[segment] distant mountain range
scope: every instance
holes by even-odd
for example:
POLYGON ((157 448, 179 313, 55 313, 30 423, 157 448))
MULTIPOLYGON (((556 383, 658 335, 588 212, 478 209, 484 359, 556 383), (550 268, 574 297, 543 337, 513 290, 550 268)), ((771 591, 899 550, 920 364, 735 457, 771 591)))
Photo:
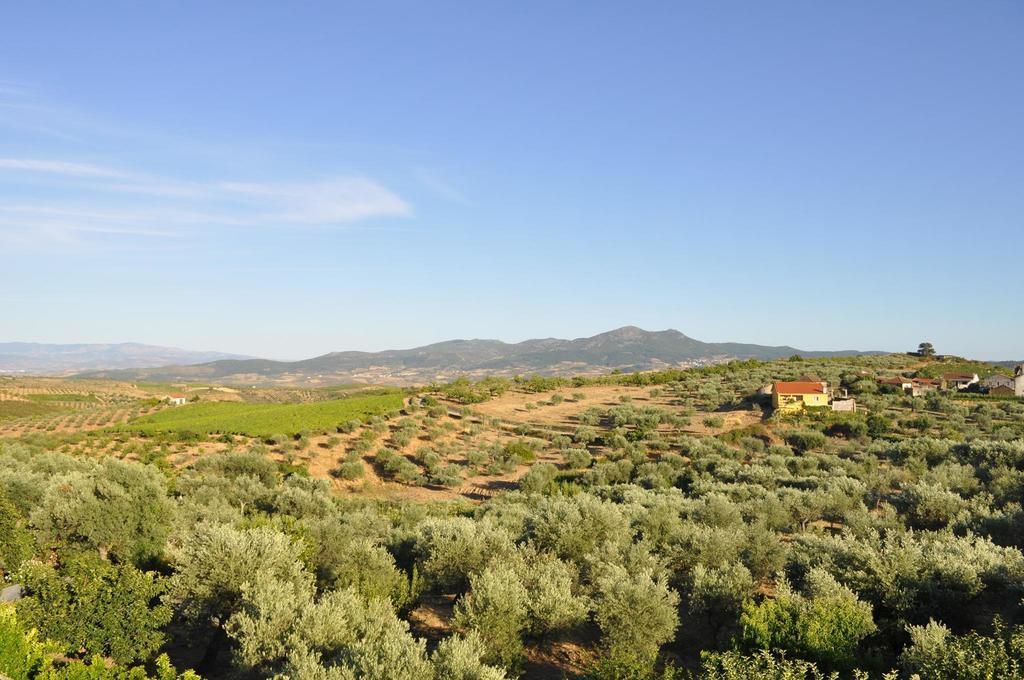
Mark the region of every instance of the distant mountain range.
POLYGON ((135 343, 101 344, 54 344, 19 342, 0 343, 0 373, 47 375, 63 375, 90 370, 140 368, 199 363, 228 359, 246 359, 246 356, 213 351, 193 351, 135 343))
POLYGON ((188 365, 173 365, 156 368, 90 371, 83 376, 131 380, 313 385, 321 385, 355 381, 389 384, 419 384, 466 375, 472 377, 540 374, 545 375, 592 374, 618 369, 624 372, 699 365, 735 359, 774 359, 799 354, 806 357, 843 356, 880 353, 849 350, 830 352, 800 350, 789 346, 766 346, 738 343, 705 343, 673 330, 652 332, 629 326, 590 337, 571 340, 549 338, 528 340, 512 344, 496 340, 451 340, 412 349, 375 352, 334 352, 306 360, 287 362, 258 359, 226 359, 188 365))

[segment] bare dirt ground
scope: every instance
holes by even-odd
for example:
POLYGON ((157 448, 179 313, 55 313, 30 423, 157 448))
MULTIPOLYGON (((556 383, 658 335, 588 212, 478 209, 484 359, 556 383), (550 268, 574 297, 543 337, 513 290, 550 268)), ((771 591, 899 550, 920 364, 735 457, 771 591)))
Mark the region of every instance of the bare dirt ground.
MULTIPOLYGON (((650 387, 614 386, 599 385, 576 388, 566 388, 546 393, 508 392, 500 396, 472 407, 473 411, 483 416, 497 418, 513 423, 520 423, 541 426, 555 426, 562 429, 574 428, 580 424, 574 418, 589 408, 597 407, 603 410, 623 404, 623 397, 637 407, 651 406, 673 411, 682 411, 676 398, 669 394, 650 397, 650 387), (566 400, 556 404, 551 404, 551 395, 559 394, 566 400), (574 399, 573 394, 583 395, 582 399, 574 399), (528 408, 526 404, 533 404, 536 408, 528 408)), ((689 425, 681 430, 687 433, 698 435, 710 435, 742 428, 759 422, 760 415, 744 410, 719 412, 694 411, 689 425), (721 416, 725 421, 721 427, 711 428, 703 424, 703 419, 710 416, 721 416)))
MULTIPOLYGON (((478 503, 517 486, 520 479, 539 461, 565 468, 561 453, 547 441, 558 434, 571 434, 582 424, 578 416, 592 408, 602 413, 625 403, 639 408, 654 407, 688 417, 683 425, 660 425, 659 430, 666 438, 713 435, 758 423, 759 414, 746 410, 707 412, 689 410, 673 391, 640 387, 605 385, 566 388, 544 393, 510 392, 471 407, 443 401, 448 414, 430 417, 424 408, 387 421, 361 456, 364 473, 358 480, 343 480, 336 473, 370 426, 351 433, 317 434, 301 441, 271 444, 247 437, 210 438, 199 441, 155 441, 122 432, 103 431, 144 413, 171 407, 153 402, 153 398, 174 390, 203 401, 303 402, 329 398, 334 391, 280 388, 255 389, 199 385, 160 385, 50 379, 0 380, 0 399, 25 400, 27 394, 93 395, 94 401, 53 401, 60 412, 0 421, 0 439, 40 434, 57 438, 61 451, 90 456, 110 455, 141 460, 157 453, 178 469, 194 463, 198 458, 232 450, 241 451, 264 446, 274 460, 307 468, 311 476, 327 480, 339 494, 357 494, 373 498, 423 501, 464 499, 478 503), (462 469, 463 481, 455 487, 401 483, 383 476, 375 463, 377 451, 389 448, 416 464, 418 451, 429 448, 441 456, 442 464, 455 464, 462 469), (537 459, 506 472, 488 474, 471 466, 467 454, 499 447, 514 441, 531 441, 537 459), (411 434, 407 443, 394 436, 403 422, 411 434), (707 427, 704 419, 712 415, 722 420, 720 427, 707 427)), ((605 452, 599 446, 588 447, 597 458, 605 452)))
POLYGON ((412 631, 417 637, 426 639, 431 646, 450 633, 451 628, 450 623, 453 613, 455 596, 451 595, 439 594, 441 595, 430 595, 422 599, 418 606, 409 613, 409 620, 412 631))
MULTIPOLYGON (((484 431, 474 437, 467 437, 463 431, 458 429, 441 437, 425 438, 423 430, 406 446, 387 446, 412 460, 417 449, 427 447, 442 449, 449 447, 456 449, 455 454, 443 456, 443 462, 460 465, 468 472, 461 486, 449 488, 434 486, 415 486, 388 480, 381 477, 371 461, 373 454, 363 457, 365 473, 362 479, 350 481, 338 479, 331 474, 342 462, 346 452, 358 439, 357 434, 333 436, 340 441, 333 446, 328 445, 332 436, 321 436, 311 439, 312 445, 297 456, 308 468, 312 476, 329 480, 334 488, 341 493, 352 493, 374 497, 419 501, 465 499, 476 501, 484 500, 503 490, 514 488, 520 478, 528 472, 532 465, 520 465, 511 472, 495 475, 473 474, 464 454, 465 450, 517 439, 494 431, 484 431)), ((561 463, 561 457, 553 451, 540 451, 535 462, 561 463)), ((384 434, 379 441, 380 447, 388 444, 389 436, 384 434)))
MULTIPOLYGON (((544 641, 526 646, 525 676, 542 680, 559 680, 566 677, 566 672, 576 675, 582 674, 593 660, 593 645, 596 635, 592 634, 576 639, 544 641)), ((451 621, 455 603, 455 595, 431 595, 426 597, 410 612, 408 617, 411 631, 417 638, 425 639, 430 650, 444 637, 452 633, 451 621)))
POLYGON ((624 396, 633 399, 637 405, 666 405, 668 401, 652 399, 648 396, 650 389, 644 388, 617 386, 588 386, 579 388, 566 388, 544 393, 531 393, 511 391, 485 402, 471 406, 473 411, 484 416, 500 418, 511 421, 554 424, 565 424, 571 422, 571 417, 593 406, 606 408, 621 404, 620 398, 624 396), (540 402, 549 402, 553 395, 559 395, 565 399, 562 403, 539 406, 533 409, 528 408, 527 403, 536 405, 540 402), (576 401, 572 394, 586 395, 582 400, 576 401))

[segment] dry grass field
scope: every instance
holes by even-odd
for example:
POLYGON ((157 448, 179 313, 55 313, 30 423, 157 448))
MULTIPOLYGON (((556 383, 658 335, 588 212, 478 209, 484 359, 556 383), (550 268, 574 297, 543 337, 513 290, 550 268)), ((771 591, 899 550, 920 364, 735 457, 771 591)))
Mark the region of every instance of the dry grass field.
MULTIPOLYGON (((534 466, 546 463, 558 476, 592 474, 599 463, 657 461, 664 452, 685 452, 689 441, 709 437, 737 440, 754 437, 769 445, 782 443, 790 425, 764 419, 762 409, 749 399, 757 384, 732 384, 729 378, 714 377, 695 384, 680 383, 653 387, 621 384, 588 384, 536 392, 520 384, 479 403, 464 405, 440 392, 419 391, 391 392, 398 407, 386 415, 367 415, 317 429, 256 436, 218 431, 189 432, 186 414, 217 411, 216 404, 226 402, 271 407, 288 403, 292 412, 327 402, 346 404, 348 397, 379 393, 367 386, 349 385, 326 389, 237 387, 37 378, 0 378, 0 440, 30 439, 66 453, 92 457, 111 456, 184 468, 204 457, 235 451, 257 451, 280 464, 282 468, 328 481, 337 494, 372 498, 421 501, 462 499, 477 503, 518 486, 534 466), (161 433, 135 431, 137 419, 159 412, 162 420, 186 424, 161 433), (161 399, 171 392, 184 394, 191 404, 178 411, 161 399)), ((890 417, 907 418, 914 413, 894 402, 887 407, 890 417)), ((936 417, 931 431, 941 433, 941 420, 936 417)))
POLYGON ((477 503, 516 486, 535 464, 547 463, 561 470, 571 469, 564 452, 568 449, 585 450, 595 462, 616 457, 600 436, 613 429, 609 423, 596 422, 594 441, 576 442, 587 418, 626 405, 641 409, 654 409, 677 418, 676 422, 658 424, 655 432, 669 442, 679 438, 720 434, 756 424, 761 420, 760 412, 737 410, 714 413, 689 408, 674 392, 633 386, 595 385, 537 393, 513 390, 469 408, 434 393, 406 398, 401 412, 292 436, 256 437, 223 433, 194 436, 187 432, 144 435, 131 430, 132 423, 144 416, 173 409, 161 397, 179 392, 195 403, 238 402, 253 404, 309 404, 360 393, 358 385, 324 390, 281 388, 239 388, 208 385, 133 383, 96 380, 85 381, 39 378, 6 379, 0 382, 0 439, 40 438, 61 452, 86 456, 112 456, 146 462, 157 460, 181 469, 203 457, 231 451, 256 450, 285 466, 328 481, 339 494, 356 494, 372 498, 429 501, 461 498, 477 503), (518 456, 502 453, 509 446, 522 446, 528 453, 518 456), (708 424, 713 415, 721 422, 708 424))

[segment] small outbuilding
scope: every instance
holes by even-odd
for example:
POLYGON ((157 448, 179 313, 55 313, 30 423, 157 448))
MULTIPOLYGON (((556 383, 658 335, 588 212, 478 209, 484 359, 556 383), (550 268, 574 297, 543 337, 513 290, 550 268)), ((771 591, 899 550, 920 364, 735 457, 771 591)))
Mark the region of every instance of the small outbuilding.
POLYGON ((186 395, 178 393, 173 393, 166 396, 165 399, 170 405, 175 406, 181 406, 187 404, 187 399, 186 395))
POLYGON ((928 378, 911 378, 911 395, 915 397, 922 396, 928 393, 936 390, 940 387, 940 383, 936 380, 928 378))
POLYGON ((887 386, 906 391, 911 391, 913 386, 912 379, 901 376, 880 377, 877 381, 879 385, 887 386))
POLYGON ((999 374, 994 374, 981 381, 981 387, 990 394, 995 394, 994 390, 1005 388, 1009 389, 1009 392, 1012 396, 1015 382, 1013 377, 999 374))
POLYGON ((848 398, 836 398, 832 400, 831 405, 832 411, 837 412, 856 412, 856 403, 855 399, 847 397, 848 398))
POLYGON ((951 373, 942 375, 942 380, 943 386, 947 389, 954 389, 958 391, 962 391, 980 382, 978 374, 974 373, 970 374, 962 373, 951 373))

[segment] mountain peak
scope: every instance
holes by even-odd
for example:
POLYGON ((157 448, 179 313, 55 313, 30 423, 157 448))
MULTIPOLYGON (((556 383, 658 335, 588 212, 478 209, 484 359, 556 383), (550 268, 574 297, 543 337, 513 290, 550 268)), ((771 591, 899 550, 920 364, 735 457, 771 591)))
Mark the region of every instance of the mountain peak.
POLYGON ((674 329, 667 329, 659 331, 649 331, 633 325, 627 325, 594 336, 590 338, 582 338, 585 340, 598 340, 596 339, 617 341, 628 340, 646 340, 659 337, 668 338, 688 338, 679 331, 674 329))
POLYGON ((620 339, 634 339, 647 337, 653 333, 632 325, 627 325, 596 335, 589 339, 603 338, 615 340, 620 339))
POLYGON ((649 333, 643 329, 632 325, 627 325, 616 329, 614 329, 603 334, 612 337, 635 337, 645 335, 649 333))

